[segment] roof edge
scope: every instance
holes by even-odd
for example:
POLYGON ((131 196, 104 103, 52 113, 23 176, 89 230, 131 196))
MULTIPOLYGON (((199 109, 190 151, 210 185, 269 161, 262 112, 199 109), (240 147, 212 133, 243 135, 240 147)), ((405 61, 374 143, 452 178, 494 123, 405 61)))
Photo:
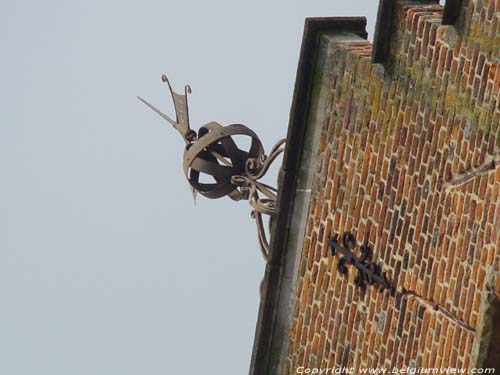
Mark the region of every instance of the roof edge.
POLYGON ((295 198, 297 182, 297 174, 302 154, 311 98, 314 70, 317 57, 320 35, 329 32, 342 31, 352 33, 366 39, 366 17, 321 17, 319 18, 306 18, 290 114, 285 152, 279 178, 279 190, 277 204, 277 214, 272 230, 269 260, 267 264, 261 288, 262 293, 257 322, 249 373, 251 375, 262 375, 267 373, 269 367, 270 353, 276 322, 276 316, 282 288, 283 268, 285 262, 287 234, 292 215, 295 198))

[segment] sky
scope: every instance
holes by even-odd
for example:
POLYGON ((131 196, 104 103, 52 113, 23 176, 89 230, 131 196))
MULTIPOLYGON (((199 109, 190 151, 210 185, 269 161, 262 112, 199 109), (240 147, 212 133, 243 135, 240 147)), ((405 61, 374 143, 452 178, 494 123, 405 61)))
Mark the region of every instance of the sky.
POLYGON ((191 126, 196 130, 206 122, 242 123, 257 131, 267 150, 286 133, 305 16, 367 16, 369 39, 373 37, 377 0, 201 1, 46 1, 4 1, 0 3, 0 102, 0 356, 0 374, 17 375, 248 374, 259 301, 259 285, 265 266, 260 253, 249 204, 228 199, 210 200, 199 195, 195 204, 182 171, 183 141, 177 132, 135 98, 140 95, 173 117, 171 98, 160 76, 167 73, 175 90, 181 93, 188 82, 193 91, 189 98, 191 126))

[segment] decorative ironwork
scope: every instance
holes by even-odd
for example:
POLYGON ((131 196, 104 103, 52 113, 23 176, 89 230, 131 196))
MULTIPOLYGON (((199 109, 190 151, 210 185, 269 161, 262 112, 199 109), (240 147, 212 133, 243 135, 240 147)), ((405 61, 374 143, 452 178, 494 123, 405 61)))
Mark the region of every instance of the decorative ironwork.
POLYGON ((339 235, 337 234, 329 237, 329 245, 333 256, 338 252, 342 254, 338 264, 338 271, 342 274, 348 274, 347 264, 352 264, 357 269, 358 273, 355 278, 355 284, 360 287, 364 288, 368 285, 379 284, 379 292, 388 289, 393 296, 396 292, 396 288, 388 280, 385 272, 383 272, 380 266, 371 261, 372 251, 369 245, 365 243, 359 246, 359 255, 356 255, 356 240, 353 234, 349 232, 344 232, 341 239, 341 243, 339 243, 339 235))
POLYGON ((271 149, 269 156, 265 154, 263 146, 257 135, 249 128, 240 124, 234 124, 223 126, 216 122, 211 122, 203 126, 196 132, 190 128, 187 96, 192 92, 189 85, 185 85, 184 94, 174 92, 166 75, 162 75, 162 81, 168 85, 175 108, 176 117, 175 121, 148 102, 142 98, 137 98, 168 122, 180 133, 186 144, 184 152, 183 169, 186 177, 192 188, 194 197, 199 193, 208 198, 214 199, 227 196, 236 201, 247 199, 252 208, 252 218, 256 220, 259 242, 263 257, 267 261, 269 253, 269 242, 264 223, 263 215, 269 215, 269 231, 276 208, 277 189, 259 181, 266 174, 274 160, 284 151, 285 138, 281 140, 271 149), (240 149, 234 140, 233 136, 245 136, 250 138, 250 145, 248 150, 240 149), (207 181, 207 177, 213 182, 207 183, 202 181, 207 181))

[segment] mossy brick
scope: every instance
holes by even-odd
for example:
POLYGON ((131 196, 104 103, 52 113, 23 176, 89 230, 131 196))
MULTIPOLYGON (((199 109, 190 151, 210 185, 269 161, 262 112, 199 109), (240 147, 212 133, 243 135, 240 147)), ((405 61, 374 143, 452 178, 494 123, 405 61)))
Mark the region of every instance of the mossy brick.
POLYGON ((484 308, 483 295, 493 289, 500 295, 500 200, 500 108, 500 49, 499 24, 500 0, 489 0, 481 10, 477 2, 463 2, 457 26, 440 26, 441 6, 427 2, 399 1, 396 9, 389 64, 372 64, 370 60, 371 46, 365 42, 338 42, 329 65, 332 85, 328 103, 329 118, 323 130, 314 195, 318 199, 311 203, 309 224, 304 245, 286 367, 292 369, 312 363, 335 367, 355 361, 358 367, 393 364, 402 365, 473 367, 479 364, 471 349, 478 340, 477 325, 484 308), (337 261, 333 261, 326 242, 329 233, 341 233, 347 230, 354 232, 358 239, 367 239, 383 269, 399 283, 399 298, 384 294, 369 286, 362 292, 353 287, 354 269, 345 278, 336 271, 337 261), (380 329, 369 322, 380 317, 383 312, 386 317, 380 329), (359 308, 366 308, 366 317, 358 318, 359 308), (487 278, 487 269, 493 269, 493 276, 487 278))

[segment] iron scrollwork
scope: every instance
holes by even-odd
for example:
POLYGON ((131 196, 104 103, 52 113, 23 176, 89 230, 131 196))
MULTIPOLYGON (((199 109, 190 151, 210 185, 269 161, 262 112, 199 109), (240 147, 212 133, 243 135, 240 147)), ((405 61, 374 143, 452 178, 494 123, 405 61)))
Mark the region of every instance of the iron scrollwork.
POLYGON ((335 234, 329 237, 329 245, 333 256, 338 252, 342 255, 338 263, 338 272, 344 275, 348 273, 347 265, 352 264, 357 270, 357 274, 354 280, 356 286, 364 288, 368 285, 379 284, 379 292, 386 289, 390 291, 393 296, 396 292, 396 288, 388 281, 386 272, 382 271, 381 267, 371 260, 372 256, 372 251, 369 245, 364 242, 359 248, 359 255, 356 254, 356 240, 353 234, 345 231, 339 243, 339 235, 335 234))
POLYGON ((259 181, 267 172, 273 162, 284 151, 285 139, 279 140, 267 156, 259 138, 253 131, 244 125, 234 124, 223 126, 216 122, 211 122, 203 126, 196 132, 190 128, 187 96, 192 92, 189 85, 185 85, 184 94, 174 92, 166 75, 162 75, 162 81, 168 85, 175 108, 176 120, 171 118, 142 98, 138 97, 141 101, 173 126, 181 135, 186 144, 183 161, 183 171, 192 189, 194 197, 198 193, 208 198, 213 199, 227 196, 236 201, 247 199, 252 208, 251 216, 256 220, 259 242, 263 257, 267 261, 269 253, 269 246, 268 235, 265 227, 263 215, 269 216, 269 228, 276 210, 277 189, 259 181), (248 150, 240 148, 234 140, 233 136, 245 136, 250 138, 250 145, 248 150), (212 182, 204 182, 207 176, 212 182))

